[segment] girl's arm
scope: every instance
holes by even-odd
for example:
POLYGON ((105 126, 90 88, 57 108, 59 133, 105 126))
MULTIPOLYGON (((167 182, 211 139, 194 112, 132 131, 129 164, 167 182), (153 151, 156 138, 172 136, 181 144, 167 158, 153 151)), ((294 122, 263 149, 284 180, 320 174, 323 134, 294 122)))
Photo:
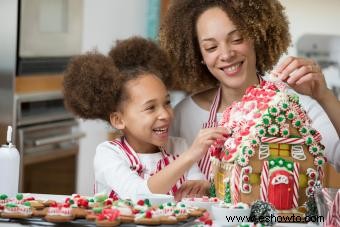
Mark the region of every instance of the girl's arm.
POLYGON ((218 128, 213 128, 201 129, 198 134, 190 148, 186 151, 178 158, 173 162, 165 168, 156 174, 149 178, 148 182, 148 186, 151 192, 156 193, 167 193, 171 188, 184 173, 190 169, 192 165, 199 161, 203 156, 211 145, 215 142, 216 139, 224 139, 224 136, 229 133, 225 128, 220 127, 218 128))
POLYGON ((272 74, 277 76, 288 84, 297 92, 304 95, 307 95, 318 101, 327 114, 335 128, 340 137, 340 103, 331 90, 327 88, 325 78, 320 68, 313 60, 301 58, 293 57, 288 57, 274 70, 272 74))
POLYGON ((108 142, 105 142, 97 146, 96 153, 94 159, 94 167, 95 179, 97 183, 100 187, 97 192, 101 192, 103 191, 108 194, 113 190, 123 199, 129 198, 134 199, 137 194, 151 194, 147 184, 147 181, 142 178, 135 172, 130 169, 130 165, 123 152, 118 146, 115 146, 108 142))

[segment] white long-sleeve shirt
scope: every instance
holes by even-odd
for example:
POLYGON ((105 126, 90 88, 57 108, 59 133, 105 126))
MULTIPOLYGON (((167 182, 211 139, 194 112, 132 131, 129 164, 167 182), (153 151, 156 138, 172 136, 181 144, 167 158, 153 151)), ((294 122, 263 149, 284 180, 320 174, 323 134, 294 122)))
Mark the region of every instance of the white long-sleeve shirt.
MULTIPOLYGON (((300 103, 312 121, 312 127, 318 131, 319 131, 322 136, 321 142, 325 147, 325 155, 328 161, 340 172, 340 139, 335 129, 324 110, 318 103, 318 102, 308 96, 299 94, 290 89, 289 92, 295 92, 299 97, 300 103)), ((191 96, 189 96, 176 105, 174 112, 175 119, 173 121, 170 134, 176 136, 186 139, 187 143, 190 145, 197 135, 198 131, 202 128, 202 124, 208 120, 209 116, 209 111, 203 109, 194 102, 191 96)), ((217 113, 217 122, 222 118, 222 113, 217 113)))
MULTIPOLYGON (((145 168, 144 168, 143 173, 144 179, 134 171, 130 169, 130 163, 124 151, 118 146, 114 145, 108 141, 98 144, 94 160, 94 167, 96 186, 96 192, 102 192, 108 194, 113 190, 122 198, 128 198, 135 199, 138 194, 152 194, 147 185, 147 181, 151 174, 155 172, 158 161, 163 158, 162 153, 160 152, 149 154, 143 154, 137 153, 139 159, 145 168)), ((187 143, 181 138, 170 137, 166 149, 168 153, 177 154, 179 155, 188 149, 187 143)), ((196 163, 195 163, 185 175, 186 180, 203 180, 204 176, 200 171, 196 163)))

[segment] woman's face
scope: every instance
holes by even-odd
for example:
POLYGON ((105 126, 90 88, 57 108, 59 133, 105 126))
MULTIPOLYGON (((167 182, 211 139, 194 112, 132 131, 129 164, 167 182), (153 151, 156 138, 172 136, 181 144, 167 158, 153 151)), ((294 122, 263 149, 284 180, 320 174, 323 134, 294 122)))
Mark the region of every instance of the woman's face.
POLYGON ((256 57, 254 47, 252 41, 243 37, 241 33, 223 10, 217 7, 213 7, 202 13, 199 17, 196 24, 196 28, 200 50, 203 58, 203 62, 214 77, 220 81, 224 85, 228 87, 238 89, 247 87, 252 84, 257 83, 256 70, 256 57))

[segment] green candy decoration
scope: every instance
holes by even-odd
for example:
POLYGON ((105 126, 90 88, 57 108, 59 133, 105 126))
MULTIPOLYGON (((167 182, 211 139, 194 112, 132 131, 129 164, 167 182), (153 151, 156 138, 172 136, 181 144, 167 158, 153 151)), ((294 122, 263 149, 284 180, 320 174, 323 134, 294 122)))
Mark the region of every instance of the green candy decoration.
POLYGON ((8 198, 9 197, 5 194, 1 194, 0 196, 0 200, 4 200, 8 198))
POLYGON ((231 193, 230 186, 230 182, 229 178, 226 178, 225 183, 225 189, 224 202, 227 204, 231 203, 231 193))
POLYGON ((145 199, 144 202, 148 207, 151 207, 151 204, 149 199, 145 199))
POLYGON ((210 197, 216 197, 216 190, 215 186, 214 179, 215 178, 211 177, 210 184, 209 193, 210 197))
POLYGON ((22 200, 23 198, 23 194, 19 193, 16 195, 16 199, 18 200, 22 200))

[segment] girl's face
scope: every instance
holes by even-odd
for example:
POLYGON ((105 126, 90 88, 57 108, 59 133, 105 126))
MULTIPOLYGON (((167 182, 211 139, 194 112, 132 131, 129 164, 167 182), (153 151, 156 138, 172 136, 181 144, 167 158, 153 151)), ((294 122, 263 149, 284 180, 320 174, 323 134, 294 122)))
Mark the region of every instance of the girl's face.
POLYGON ((241 33, 223 10, 217 7, 213 7, 202 13, 199 17, 196 24, 196 28, 200 50, 203 58, 203 64, 205 64, 212 75, 224 85, 228 87, 237 89, 247 87, 252 84, 257 82, 256 71, 256 57, 253 42, 243 37, 241 33))
POLYGON ((142 75, 136 79, 126 82, 125 87, 128 98, 122 105, 121 118, 124 125, 123 131, 130 145, 139 153, 151 153, 158 151, 157 147, 165 145, 168 140, 169 126, 173 117, 173 111, 170 102, 170 96, 163 82, 157 77, 148 73, 147 75, 142 75))

